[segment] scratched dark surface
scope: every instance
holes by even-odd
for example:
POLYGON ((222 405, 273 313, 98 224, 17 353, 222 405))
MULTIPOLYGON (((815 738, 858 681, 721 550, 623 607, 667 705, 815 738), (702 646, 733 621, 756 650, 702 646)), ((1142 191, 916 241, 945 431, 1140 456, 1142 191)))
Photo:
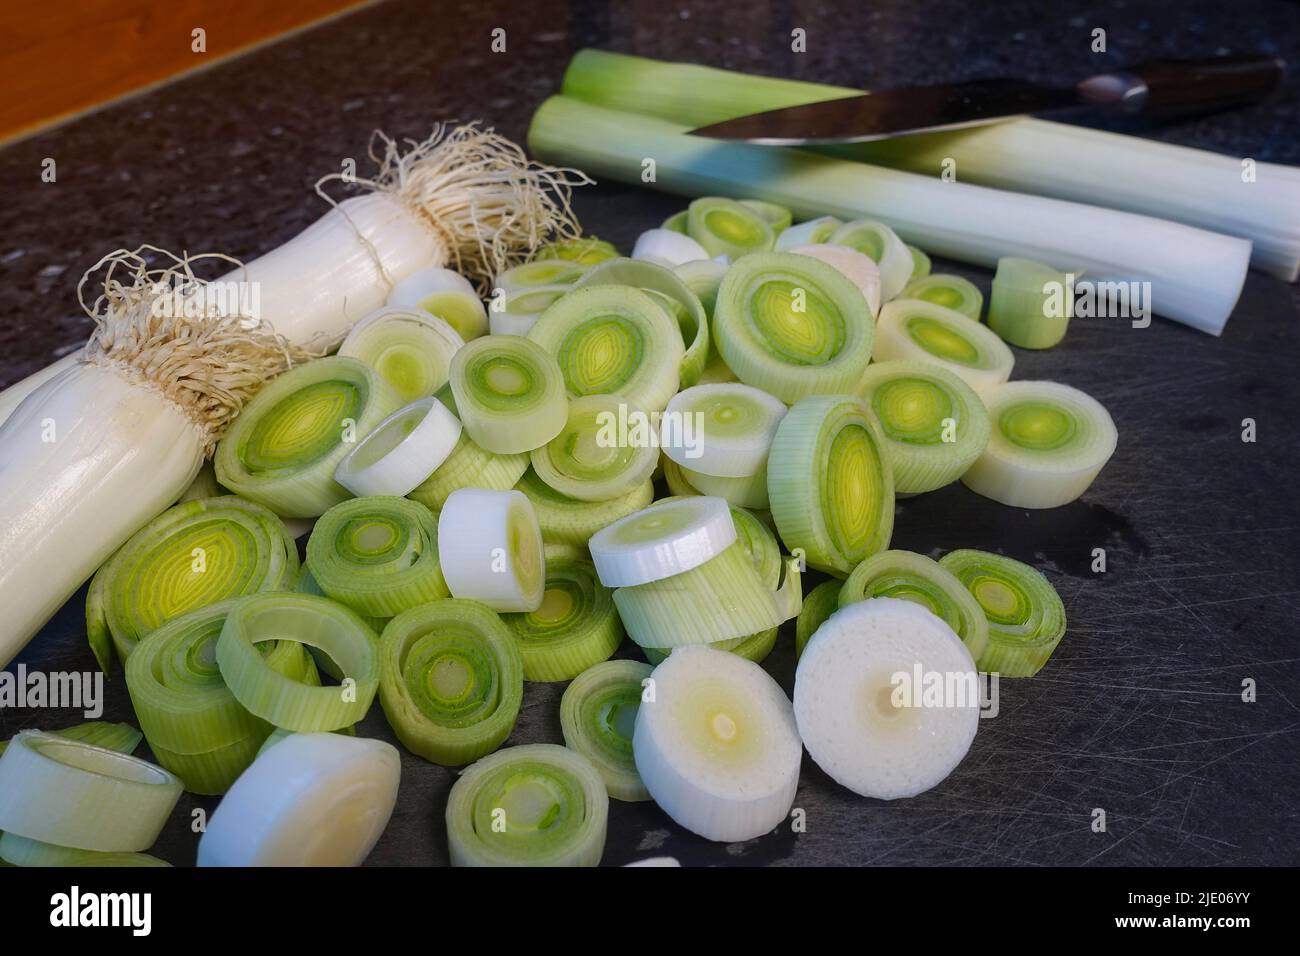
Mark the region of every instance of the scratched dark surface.
MULTIPOLYGON (((862 799, 836 786, 806 758, 795 805, 807 811, 807 832, 778 831, 739 846, 708 844, 677 827, 652 804, 612 803, 606 865, 666 852, 689 864, 1300 864, 1300 593, 1299 317, 1297 289, 1253 273, 1224 336, 1219 341, 1160 319, 1144 331, 1106 320, 1075 320, 1063 346, 1043 354, 1017 350, 1015 378, 1055 378, 1085 389, 1108 405, 1121 434, 1117 454, 1082 501, 1044 514, 1004 508, 957 486, 901 504, 892 545, 935 555, 956 547, 994 548, 1042 567, 1063 595, 1070 631, 1049 666, 1033 680, 1002 682, 999 716, 983 721, 968 758, 942 786, 918 798, 891 803, 862 799), (1089 569, 1094 547, 1108 551, 1106 574, 1089 569), (1246 417, 1257 421, 1258 441, 1240 440, 1246 417), (1106 810, 1106 832, 1092 832, 1094 808, 1106 810), (1247 677, 1257 683, 1257 702, 1240 699, 1247 677)), ((285 241, 324 212, 310 185, 348 156, 361 156, 371 128, 421 136, 435 120, 483 118, 521 139, 533 107, 556 88, 570 53, 587 45, 850 85, 900 85, 1020 71, 1041 80, 1072 76, 1152 55, 1206 55, 1234 50, 1278 53, 1300 66, 1300 7, 1264 2, 1075 5, 928 3, 639 2, 611 4, 390 3, 374 7, 0 151, 0 380, 11 383, 84 339, 89 325, 75 310, 75 278, 106 250, 140 243, 253 257, 285 241), (807 29, 808 53, 792 56, 787 38, 796 25, 807 29), (1094 26, 1108 30, 1108 55, 1087 49, 1094 26), (507 54, 489 53, 489 32, 506 27, 507 54), (44 157, 57 159, 57 184, 39 182, 44 157)), ((1300 164, 1300 84, 1292 80, 1277 103, 1148 132, 1149 136, 1261 159, 1300 164)), ((448 858, 442 816, 453 773, 404 753, 401 799, 370 864, 443 865, 448 858)), ((628 249, 636 234, 680 207, 677 199, 613 184, 584 189, 576 204, 586 228, 628 249)), ((92 668, 81 619, 84 590, 45 629, 18 660, 49 671, 92 668)), ((561 740, 557 705, 564 685, 529 684, 512 744, 561 740)), ((195 858, 189 811, 217 803, 186 795, 154 852, 179 865, 195 858)), ((26 727, 71 725, 79 715, 0 710, 0 737, 26 727)), ((766 666, 789 691, 793 678, 792 640, 788 632, 766 666)), ((133 719, 121 679, 108 684, 106 718, 133 719)), ((377 705, 361 731, 392 740, 377 705)), ((989 273, 953 267, 988 291, 989 273)))

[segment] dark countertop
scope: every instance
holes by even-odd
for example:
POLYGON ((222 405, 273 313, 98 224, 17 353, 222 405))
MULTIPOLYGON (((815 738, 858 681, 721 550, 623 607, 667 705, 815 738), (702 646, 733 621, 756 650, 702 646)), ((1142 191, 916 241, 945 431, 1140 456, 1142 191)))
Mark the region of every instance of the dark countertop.
MULTIPOLYGON (((651 804, 612 803, 606 864, 664 852, 700 864, 1300 864, 1300 637, 1300 508, 1296 410, 1300 402, 1300 298, 1295 287, 1252 273, 1236 313, 1218 340, 1159 319, 1146 331, 1103 320, 1075 320, 1063 346, 1041 354, 1017 350, 1016 378, 1054 378, 1081 387, 1107 404, 1121 433, 1115 457, 1082 502, 1035 514, 995 505, 958 486, 900 504, 893 546, 934 554, 961 546, 993 548, 1042 566, 1063 595, 1070 631, 1049 666, 1033 680, 1002 682, 999 716, 983 721, 968 758, 941 787, 916 799, 890 803, 862 799, 836 786, 806 758, 795 806, 807 811, 807 832, 778 831, 744 845, 711 845, 679 829, 651 804), (1092 548, 1107 549, 1108 572, 1090 573, 1092 548), (1241 442, 1241 420, 1258 422, 1258 442, 1241 442), (1091 830, 1094 808, 1106 810, 1106 833, 1091 830), (1257 702, 1240 700, 1246 678, 1257 683, 1257 702)), ((1153 55, 1207 55, 1232 49, 1276 53, 1300 65, 1300 7, 1269 2, 1057 4, 885 3, 529 3, 509 12, 461 2, 381 4, 0 151, 0 176, 7 185, 0 238, 0 381, 13 382, 85 338, 89 326, 76 310, 75 281, 104 251, 143 243, 250 258, 277 246, 324 212, 311 184, 349 156, 362 157, 371 128, 419 138, 437 120, 483 118, 521 141, 534 106, 555 89, 571 52, 585 45, 850 85, 901 85, 1018 71, 1043 79, 1096 71, 1088 45, 1093 27, 1107 29, 1111 66, 1153 55), (808 30, 808 53, 790 55, 788 38, 795 25, 808 30), (508 53, 489 52, 490 30, 507 28, 508 53), (44 157, 57 159, 57 184, 39 181, 44 157)), ((1150 132, 1166 141, 1300 164, 1300 84, 1294 78, 1274 104, 1150 132)), ((442 814, 453 773, 404 753, 400 804, 371 864, 445 864, 442 814)), ((587 229, 629 250, 634 236, 682 205, 669 197, 616 184, 581 190, 575 206, 587 229)), ((18 659, 47 670, 90 669, 82 622, 83 590, 18 659)), ((559 740, 559 685, 529 685, 512 744, 559 740)), ((185 796, 155 852, 178 865, 194 860, 190 810, 216 803, 185 796)), ((79 715, 0 710, 0 738, 26 727, 77 723, 79 715)), ((766 665, 788 691, 794 676, 789 634, 766 665)), ((109 683, 106 719, 133 719, 121 679, 109 683)), ((392 740, 377 706, 362 732, 392 740)), ((985 288, 988 272, 953 267, 985 288)))

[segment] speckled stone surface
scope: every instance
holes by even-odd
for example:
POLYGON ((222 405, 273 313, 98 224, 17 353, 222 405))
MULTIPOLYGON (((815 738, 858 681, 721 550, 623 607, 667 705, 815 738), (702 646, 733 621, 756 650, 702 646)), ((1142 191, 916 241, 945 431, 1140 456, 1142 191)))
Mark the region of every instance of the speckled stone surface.
MULTIPOLYGON (((745 845, 712 845, 689 835, 651 805, 612 804, 607 865, 663 852, 696 864, 1300 864, 1300 637, 1300 509, 1295 492, 1300 321, 1296 288, 1252 273, 1237 312, 1219 341, 1160 320, 1144 331, 1106 320, 1076 320, 1063 346, 1043 354, 1018 351, 1015 377, 1063 379, 1106 403, 1122 436, 1116 456, 1083 501, 1043 514, 1003 508, 957 486, 900 504, 893 546, 935 555, 956 547, 993 548, 1043 567, 1065 599, 1071 629, 1050 665, 1033 680, 1003 682, 998 717, 983 721, 968 758, 940 788, 913 800, 883 804, 842 791, 806 759, 795 806, 806 810, 806 833, 785 827, 745 845), (1094 547, 1107 549, 1107 573, 1089 569, 1094 547), (1246 416, 1257 420, 1258 442, 1239 440, 1246 416), (1257 702, 1241 701, 1242 681, 1257 684, 1257 702), (1106 832, 1092 830, 1095 808, 1106 810, 1106 832)), ((556 88, 570 53, 585 45, 850 85, 904 85, 1018 71, 1040 80, 1084 75, 1100 66, 1088 43, 1097 25, 1108 30, 1108 66, 1157 55, 1207 55, 1232 49, 1276 53, 1300 65, 1300 8, 1282 3, 1020 3, 575 3, 387 2, 0 151, 0 381, 13 382, 84 338, 89 324, 76 310, 75 279, 104 252, 141 243, 250 258, 280 244, 324 212, 311 184, 347 157, 363 158, 370 129, 421 137, 435 120, 480 118, 521 139, 536 103, 556 88), (787 37, 796 25, 808 30, 808 53, 791 56, 787 37), (490 30, 507 28, 508 53, 490 53, 490 30), (45 157, 57 161, 57 183, 39 180, 45 157)), ((1294 78, 1273 104, 1147 132, 1160 139, 1279 162, 1300 163, 1300 86, 1294 78)), ((400 806, 370 863, 427 865, 447 862, 442 813, 454 774, 404 753, 400 806)), ((586 228, 623 246, 681 204, 670 197, 616 185, 584 189, 575 204, 586 228)), ((48 671, 91 668, 82 622, 83 590, 18 659, 48 671)), ((559 741, 559 685, 528 685, 513 743, 559 741)), ((154 852, 180 865, 195 858, 189 811, 216 802, 185 797, 154 852)), ((77 715, 0 710, 0 737, 25 727, 73 724, 77 715)), ((766 666, 789 691, 794 679, 789 633, 766 666)), ((132 719, 121 679, 108 683, 108 719, 132 719)), ((362 732, 392 739, 377 706, 362 732)), ((988 272, 953 267, 985 288, 988 272)))

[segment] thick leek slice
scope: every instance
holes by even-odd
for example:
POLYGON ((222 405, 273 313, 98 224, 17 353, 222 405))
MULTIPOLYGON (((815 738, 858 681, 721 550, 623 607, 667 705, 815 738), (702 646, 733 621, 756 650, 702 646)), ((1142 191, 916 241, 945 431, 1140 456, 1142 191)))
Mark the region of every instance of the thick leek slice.
MULTIPOLYGON (((712 316, 721 283, 729 267, 722 263, 712 259, 690 261, 677 266, 673 270, 699 299, 708 316, 712 316)), ((716 357, 716 350, 710 348, 709 355, 710 360, 716 357)))
POLYGON ((706 261, 710 259, 709 253, 697 242, 684 233, 662 228, 656 228, 645 231, 638 236, 631 255, 631 259, 656 261, 672 267, 692 261, 706 261))
POLYGON ((529 499, 519 491, 498 491, 462 488, 448 498, 439 516, 438 549, 444 578, 452 596, 478 601, 497 611, 532 611, 538 608, 543 598, 545 578, 545 563, 540 526, 529 499))
POLYGON ((984 451, 990 436, 989 416, 978 395, 958 375, 935 363, 912 361, 875 362, 866 370, 858 391, 873 412, 887 441, 886 446, 893 471, 896 494, 904 495, 917 494, 943 487, 960 477, 984 451))
POLYGON ((832 216, 821 216, 789 227, 777 237, 774 247, 776 251, 788 251, 798 246, 822 244, 829 242, 831 236, 843 225, 842 221, 832 216))
POLYGON ((543 312, 561 298, 572 290, 572 285, 556 284, 523 289, 506 298, 500 310, 494 308, 490 316, 490 333, 498 336, 505 335, 526 336, 543 312))
POLYGON ((193 500, 170 508, 135 534, 100 569, 91 582, 86 609, 86 626, 90 645, 102 669, 110 671, 114 648, 120 660, 125 661, 141 638, 165 622, 189 610, 222 601, 226 598, 263 591, 286 590, 293 587, 299 566, 297 546, 282 521, 266 508, 235 496, 193 500))
POLYGON ((561 726, 566 746, 588 758, 604 780, 609 796, 619 800, 633 802, 650 800, 650 795, 642 782, 635 763, 632 740, 637 712, 641 704, 645 680, 651 676, 652 666, 631 660, 616 660, 597 664, 586 670, 572 682, 563 694, 560 712, 561 726))
POLYGON ((766 468, 744 478, 719 477, 705 474, 688 468, 680 468, 681 477, 700 494, 722 498, 733 506, 750 509, 767 510, 769 505, 766 468))
MULTIPOLYGON (((676 322, 656 300, 646 293, 629 286, 600 284, 578 288, 549 307, 528 333, 528 338, 558 359, 565 387, 572 398, 593 394, 618 394, 628 397, 649 411, 661 411, 678 388, 685 347, 676 322)), ((648 269, 654 263, 640 263, 648 269)))
POLYGON ((608 259, 619 257, 620 253, 612 243, 593 236, 582 236, 553 241, 541 247, 536 253, 535 260, 549 260, 556 259, 572 261, 584 265, 595 265, 608 259))
POLYGON ((432 396, 412 402, 384 420, 345 457, 336 470, 335 479, 355 495, 406 495, 424 482, 450 455, 458 444, 462 430, 460 421, 432 396))
POLYGON ((535 611, 502 615, 502 619, 512 632, 522 657, 524 680, 537 682, 570 680, 610 657, 622 641, 624 632, 612 599, 612 592, 599 581, 595 568, 582 551, 567 545, 549 545, 546 549, 546 580, 542 602, 535 611))
MULTIPOLYGON (((48 732, 59 736, 127 754, 132 753, 143 738, 141 731, 126 723, 117 723, 95 720, 65 728, 48 732)), ((0 741, 0 755, 7 748, 9 740, 0 741)))
POLYGON ((791 553, 800 548, 808 565, 838 576, 847 575, 862 559, 888 546, 894 523, 894 480, 884 436, 864 401, 847 396, 812 396, 793 406, 780 424, 770 450, 768 469, 768 496, 777 530, 791 553))
POLYGON ((663 580, 696 568, 719 556, 737 540, 735 525, 727 503, 715 497, 687 497, 659 503, 613 523, 591 537, 589 547, 602 583, 610 587, 627 587, 663 580))
POLYGON ((526 496, 532 504, 545 542, 551 544, 565 544, 585 548, 592 535, 616 521, 650 505, 654 497, 653 483, 649 480, 620 497, 600 502, 587 502, 560 494, 545 483, 530 468, 518 481, 514 488, 526 496))
POLYGON ((307 543, 307 557, 315 582, 328 597, 369 618, 387 618, 418 605, 450 595, 439 564, 438 522, 426 506, 402 497, 374 496, 352 499, 330 509, 318 521, 307 543))
POLYGON ((797 657, 802 655, 804 648, 817 630, 839 608, 839 596, 844 584, 835 578, 818 584, 803 598, 803 604, 796 623, 795 649, 797 657))
POLYGON ((635 762, 645 786, 657 804, 680 825, 708 839, 731 842, 752 839, 770 831, 788 816, 797 787, 802 750, 791 703, 779 686, 758 664, 712 648, 683 646, 653 670, 655 699, 638 709, 633 740, 635 762))
POLYGON ((466 341, 448 322, 425 311, 389 306, 373 312, 354 326, 339 348, 338 355, 358 359, 376 371, 405 402, 432 395, 447 382, 451 357, 466 341))
POLYGON ((1071 277, 1045 264, 1024 258, 1006 257, 999 259, 992 287, 988 320, 988 326, 1009 344, 1031 349, 1044 349, 1054 347, 1064 338, 1073 312, 1073 289, 1071 277))
POLYGON ((13 866, 28 867, 169 867, 168 863, 156 857, 143 853, 91 851, 58 846, 29 839, 13 833, 5 833, 0 838, 0 860, 13 866))
POLYGON ((771 223, 760 213, 734 200, 720 197, 703 197, 693 201, 688 207, 687 224, 688 235, 702 246, 710 256, 727 255, 734 260, 751 253, 771 250, 775 239, 775 233, 771 223))
POLYGON ((0 758, 0 831, 63 847, 112 852, 145 850, 153 844, 182 792, 182 782, 163 768, 123 753, 40 731, 24 731, 14 737, 0 758))
POLYGON ((386 828, 396 802, 400 773, 398 750, 382 741, 330 733, 292 733, 262 753, 235 783, 214 812, 199 843, 198 866, 358 866, 364 861, 386 828))
POLYGON ((978 392, 1007 381, 1014 363, 1013 353, 990 329, 959 312, 937 305, 909 299, 896 299, 883 307, 876 329, 875 361, 917 360, 939 364, 957 374, 978 392))
POLYGON ((978 676, 972 656, 948 625, 916 603, 880 596, 843 607, 822 624, 798 661, 793 702, 799 734, 812 759, 837 782, 860 795, 887 800, 913 796, 935 787, 953 771, 967 753, 979 723, 980 701, 978 676))
POLYGON ((1000 555, 965 548, 945 555, 939 563, 962 583, 975 598, 988 620, 988 644, 977 660, 981 670, 998 673, 1007 677, 1029 677, 1037 673, 1046 663, 1060 642, 1066 630, 1065 610, 1058 593, 1041 573, 1028 565, 1000 555))
POLYGON ((1053 382, 1018 381, 1004 384, 983 395, 992 424, 992 433, 985 451, 962 477, 963 483, 978 493, 1013 507, 1040 509, 1056 507, 1074 501, 1084 493, 1113 454, 1117 444, 1117 431, 1108 412, 1099 402, 1076 388, 1053 382))
POLYGON ((481 447, 498 454, 515 454, 532 450, 552 439, 564 426, 567 405, 560 366, 550 354, 530 339, 517 336, 492 335, 473 341, 457 352, 452 361, 450 381, 458 415, 470 437, 481 447))
POLYGON ((745 478, 765 470, 771 441, 787 410, 782 402, 757 388, 739 383, 695 386, 679 393, 669 402, 663 421, 661 444, 664 454, 685 468, 718 477, 745 478))
POLYGON ((983 294, 972 282, 960 276, 939 273, 912 279, 900 293, 899 298, 924 301, 962 313, 975 321, 979 321, 983 306, 983 294))
POLYGON ((523 695, 523 662, 512 632, 493 611, 476 601, 445 599, 411 609, 389 621, 381 638, 382 675, 379 695, 385 715, 401 743, 412 752, 432 762, 449 766, 468 764, 500 747, 514 727, 523 695))
POLYGON ((788 253, 755 253, 730 267, 722 283, 713 318, 718 351, 740 380, 790 403, 812 394, 848 392, 859 380, 872 354, 873 328, 869 307, 860 290, 833 267, 810 257, 788 253))
POLYGON ((619 432, 618 421, 649 420, 647 414, 626 397, 610 395, 588 395, 569 402, 567 421, 562 431, 549 442, 531 453, 532 468, 539 478, 560 494, 586 501, 603 501, 620 497, 637 488, 650 479, 658 459, 658 451, 653 442, 635 443, 619 432))
POLYGON ((394 285, 386 300, 386 306, 402 308, 417 308, 441 319, 457 333, 463 341, 468 341, 484 334, 487 330, 487 316, 482 302, 472 284, 453 270, 433 267, 415 271, 394 285))
POLYGON ((913 268, 911 276, 912 281, 919 279, 931 274, 932 268, 931 260, 928 254, 919 248, 909 244, 908 248, 913 260, 913 268))
POLYGON ((891 550, 870 556, 856 567, 844 583, 838 595, 838 605, 842 607, 867 599, 885 597, 907 600, 922 606, 945 622, 966 646, 973 659, 978 661, 988 643, 989 627, 983 610, 960 580, 938 563, 927 557, 909 551, 891 550))
POLYGON ((804 255, 821 260, 835 268, 855 285, 863 294, 873 318, 879 313, 882 303, 881 281, 879 268, 875 261, 865 254, 847 246, 826 243, 797 246, 786 250, 794 254, 804 255))
MULTIPOLYGON (((456 446, 444 462, 423 482, 407 495, 435 512, 440 511, 451 493, 461 488, 470 487, 491 490, 509 490, 529 468, 529 454, 498 455, 479 447, 463 429, 456 446)), ((454 398, 448 386, 438 394, 438 399, 454 415, 456 411, 454 398)))
POLYGON ((350 495, 334 478, 334 472, 353 444, 403 405, 401 398, 373 369, 355 359, 335 356, 318 359, 296 367, 270 382, 247 403, 217 447, 214 462, 218 481, 235 493, 262 504, 285 517, 316 517, 350 495))
POLYGON ((378 641, 373 631, 355 612, 330 600, 306 594, 279 593, 256 595, 243 599, 230 608, 217 643, 216 656, 222 677, 238 701, 253 714, 278 727, 301 732, 326 731, 346 727, 362 719, 370 707, 379 683, 378 641), (343 686, 311 686, 277 671, 256 646, 266 640, 290 640, 315 648, 331 659, 343 675, 343 686))
MULTIPOLYGON (((580 280, 578 286, 609 285, 633 286, 648 294, 666 310, 678 326, 685 350, 679 370, 679 387, 688 387, 696 383, 706 363, 710 347, 708 313, 700 297, 682 275, 675 270, 653 262, 628 259, 617 259, 603 263, 580 280)), ((698 260, 711 263, 715 267, 721 265, 708 259, 698 260)))
POLYGON ((447 802, 446 821, 451 862, 453 866, 510 866, 597 867, 605 846, 609 799, 601 774, 584 755, 552 743, 511 747, 482 759, 463 772, 452 788, 447 802))
POLYGON ((793 218, 792 212, 788 207, 758 199, 740 199, 740 204, 759 214, 769 223, 776 238, 791 226, 793 218))
POLYGON ((911 277, 914 262, 906 245, 890 227, 878 221, 867 219, 859 219, 845 223, 827 239, 828 243, 846 246, 867 255, 877 264, 880 274, 882 300, 887 302, 898 296, 911 277))

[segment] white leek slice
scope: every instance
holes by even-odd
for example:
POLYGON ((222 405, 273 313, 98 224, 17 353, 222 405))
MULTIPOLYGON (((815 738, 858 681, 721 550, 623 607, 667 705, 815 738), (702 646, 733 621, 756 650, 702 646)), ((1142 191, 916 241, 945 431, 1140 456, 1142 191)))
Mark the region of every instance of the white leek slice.
POLYGON ((337 354, 358 359, 373 368, 406 402, 433 394, 448 381, 450 359, 465 341, 453 327, 437 316, 407 308, 385 307, 370 314, 357 323, 342 343, 337 354))
POLYGON ((697 242, 689 236, 668 229, 658 228, 645 231, 638 238, 634 246, 631 257, 635 259, 649 259, 653 261, 661 261, 671 266, 677 266, 690 261, 710 259, 710 254, 697 242))
POLYGON ((977 393, 1006 381, 1014 364, 1014 355, 1003 341, 986 326, 972 320, 965 314, 931 303, 908 299, 895 299, 883 308, 877 323, 874 361, 917 360, 938 364, 961 376, 977 393))
POLYGON ((700 566, 716 557, 736 542, 736 530, 727 502, 717 497, 690 497, 654 505, 614 522, 591 537, 588 547, 602 583, 609 587, 627 587, 663 580, 700 566))
POLYGON ((903 299, 914 299, 927 302, 960 312, 974 320, 979 321, 983 306, 984 295, 971 281, 957 275, 937 273, 933 274, 928 273, 921 277, 912 279, 898 296, 903 299))
POLYGON ((630 802, 650 800, 650 796, 636 769, 632 740, 637 712, 641 704, 645 681, 652 673, 652 667, 629 659, 597 663, 575 678, 565 691, 561 701, 560 720, 566 746, 588 757, 601 775, 611 798, 630 802))
POLYGON ((843 245, 865 254, 875 262, 879 268, 882 300, 888 302, 899 294, 910 279, 914 264, 911 254, 906 245, 890 227, 878 221, 867 219, 858 219, 844 224, 827 239, 827 243, 843 245))
POLYGON ((651 675, 654 694, 638 709, 633 740, 636 767, 651 797, 675 822, 709 840, 735 842, 760 837, 782 822, 790 811, 797 786, 802 750, 791 703, 777 683, 760 666, 735 655, 707 647, 684 647, 673 652, 651 675))
POLYGON ((412 273, 396 283, 387 297, 386 305, 401 308, 417 308, 442 320, 456 332, 463 341, 468 341, 484 334, 487 330, 487 318, 484 306, 472 284, 456 272, 443 268, 425 268, 412 273))
POLYGON ((662 421, 660 442, 663 453, 683 467, 715 477, 746 478, 765 470, 770 444, 788 408, 781 401, 757 388, 738 384, 698 385, 678 393, 669 403, 662 421))
POLYGON ((629 434, 620 434, 619 421, 649 421, 649 417, 628 398, 614 395, 588 395, 569 402, 567 423, 556 437, 531 453, 532 468, 538 477, 560 494, 585 501, 604 501, 621 497, 649 480, 656 467, 658 455, 647 423, 647 441, 635 442, 629 434))
POLYGON ((432 396, 412 402, 383 420, 341 461, 335 472, 335 479, 356 496, 386 495, 404 496, 422 484, 448 457, 458 444, 462 429, 460 421, 432 396))
POLYGON ((812 759, 837 782, 860 795, 888 800, 913 796, 939 785, 966 755, 979 723, 980 699, 978 675, 969 651, 947 624, 916 603, 882 596, 843 607, 822 624, 802 651, 795 676, 794 708, 799 734, 812 759))
POLYGON ((983 395, 992 424, 992 434, 983 453, 962 477, 963 483, 981 495, 1014 507, 1040 509, 1057 507, 1076 500, 1085 492, 1115 451, 1119 435, 1109 414, 1101 404, 1082 391, 1060 383, 1019 381, 1001 385, 983 395))
POLYGON ((400 773, 398 750, 383 741, 328 733, 291 734, 265 750, 233 785, 210 818, 199 843, 198 866, 358 866, 366 859, 386 827, 396 802, 400 773))
POLYGON ((497 611, 535 611, 544 597, 546 569, 542 538, 536 515, 528 498, 518 491, 495 491, 467 488, 455 491, 448 497, 439 517, 438 547, 442 571, 453 597, 476 600, 497 611))
POLYGON ((880 312, 882 301, 880 270, 875 261, 864 253, 846 246, 824 243, 798 246, 785 250, 792 253, 816 258, 834 267, 859 288, 867 302, 873 319, 880 312))
POLYGON ((0 758, 0 830, 47 843, 79 849, 115 852, 145 850, 155 842, 183 790, 181 780, 161 767, 123 753, 40 731, 25 731, 15 736, 0 758))
POLYGON ((843 225, 842 221, 832 216, 822 216, 790 226, 777 237, 774 247, 775 251, 790 251, 798 246, 809 245, 817 245, 826 243, 839 227, 843 225))
POLYGON ((450 381, 458 415, 470 437, 481 447, 497 454, 516 454, 537 448, 554 438, 565 425, 567 405, 560 366, 552 355, 527 337, 492 335, 475 340, 457 352, 452 361, 450 381))

